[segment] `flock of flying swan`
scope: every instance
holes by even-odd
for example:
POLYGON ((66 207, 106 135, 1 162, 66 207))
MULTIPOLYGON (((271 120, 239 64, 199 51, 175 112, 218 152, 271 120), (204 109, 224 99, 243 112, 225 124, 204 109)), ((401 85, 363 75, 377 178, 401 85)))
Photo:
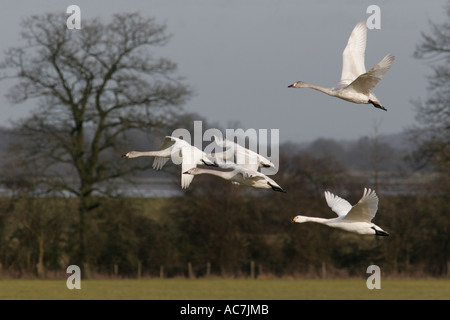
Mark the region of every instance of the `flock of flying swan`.
POLYGON ((194 146, 193 146, 186 141, 172 136, 166 136, 158 151, 147 151, 143 152, 135 151, 131 151, 121 156, 124 158, 135 158, 144 156, 151 157, 155 157, 152 167, 156 170, 161 170, 168 160, 170 159, 177 164, 181 164, 182 171, 181 178, 181 186, 184 190, 189 187, 193 179, 193 175, 185 173, 187 170, 194 168, 198 165, 203 164, 209 166, 217 166, 217 163, 209 158, 205 152, 194 146))
MULTIPOLYGON (((158 151, 131 151, 123 155, 122 158, 155 157, 152 166, 155 170, 161 170, 170 158, 175 164, 181 164, 181 188, 188 189, 195 175, 206 174, 213 175, 237 184, 259 189, 269 189, 280 192, 286 192, 280 185, 266 175, 260 172, 258 168, 275 168, 274 164, 268 159, 259 154, 232 141, 214 136, 214 142, 226 150, 208 154, 184 140, 171 136, 166 136, 158 151), (215 167, 214 169, 199 166, 215 167)), ((359 22, 352 31, 347 44, 343 52, 343 61, 341 79, 335 88, 326 88, 298 81, 288 86, 294 88, 311 88, 344 100, 359 104, 371 104, 375 107, 383 110, 387 110, 371 91, 379 83, 382 77, 389 69, 394 61, 394 56, 388 54, 375 66, 366 73, 364 62, 367 34, 366 22, 359 22)), ((375 216, 378 209, 378 198, 374 190, 365 188, 363 195, 357 204, 353 206, 347 201, 327 191, 324 193, 327 204, 338 217, 330 219, 298 215, 293 218, 293 222, 298 223, 313 222, 359 234, 383 236, 389 236, 389 234, 378 226, 371 222, 375 216)))

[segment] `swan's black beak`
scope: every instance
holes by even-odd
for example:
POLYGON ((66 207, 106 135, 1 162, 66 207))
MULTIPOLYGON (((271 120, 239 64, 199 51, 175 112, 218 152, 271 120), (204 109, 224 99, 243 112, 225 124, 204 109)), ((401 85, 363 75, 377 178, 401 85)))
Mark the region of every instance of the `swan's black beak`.
POLYGON ((294 87, 294 84, 292 84, 287 87, 289 88, 294 87))
POLYGON ((123 158, 128 158, 127 154, 124 154, 120 157, 123 158))

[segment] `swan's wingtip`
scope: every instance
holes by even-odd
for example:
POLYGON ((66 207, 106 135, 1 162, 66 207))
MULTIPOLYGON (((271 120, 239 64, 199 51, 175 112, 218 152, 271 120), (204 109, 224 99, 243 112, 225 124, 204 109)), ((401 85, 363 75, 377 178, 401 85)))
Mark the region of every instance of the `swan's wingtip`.
POLYGON ((358 22, 355 26, 355 28, 367 28, 367 22, 364 20, 362 20, 358 22))

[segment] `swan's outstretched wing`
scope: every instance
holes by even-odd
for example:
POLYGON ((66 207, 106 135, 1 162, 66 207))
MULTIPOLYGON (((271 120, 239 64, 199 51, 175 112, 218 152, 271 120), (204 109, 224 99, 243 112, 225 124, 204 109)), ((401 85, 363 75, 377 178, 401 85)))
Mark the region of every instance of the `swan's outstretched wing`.
POLYGON ((158 170, 162 169, 162 167, 166 164, 169 159, 170 155, 171 154, 170 149, 176 142, 176 141, 173 137, 167 136, 166 136, 161 145, 159 149, 160 151, 167 150, 167 156, 165 157, 155 157, 152 165, 153 169, 158 170))
POLYGON ((252 151, 244 148, 238 145, 235 146, 236 149, 235 154, 235 162, 236 164, 248 169, 257 171, 260 166, 257 155, 252 151))
POLYGON ((182 189, 187 189, 190 185, 194 177, 194 175, 187 174, 183 173, 186 172, 183 170, 189 170, 196 166, 193 166, 189 164, 185 164, 183 161, 182 165, 181 184, 182 189))
POLYGON ((251 150, 236 144, 236 163, 240 165, 244 166, 252 170, 258 170, 259 167, 270 167, 274 168, 275 166, 270 160, 259 154, 251 150))
POLYGON ((193 158, 194 156, 192 150, 189 150, 189 148, 184 148, 181 150, 182 154, 182 160, 181 167, 182 165, 181 176, 181 186, 183 189, 187 189, 191 183, 194 177, 194 175, 186 174, 183 173, 197 166, 197 162, 195 162, 193 158))
POLYGON ((218 145, 226 148, 225 152, 218 155, 222 155, 225 160, 231 161, 240 166, 248 169, 257 171, 259 167, 276 167, 270 160, 259 154, 255 152, 232 141, 226 139, 222 139, 214 135, 214 140, 218 145))
POLYGON ((363 195, 359 202, 349 211, 345 218, 347 220, 351 220, 369 222, 374 218, 378 208, 378 198, 376 194, 373 190, 365 188, 363 195))
POLYGON ((153 169, 157 170, 161 170, 165 164, 166 164, 169 159, 170 158, 156 157, 155 157, 152 165, 153 169))
POLYGON ((192 181, 195 175, 185 174, 183 173, 193 168, 197 167, 197 165, 205 155, 204 152, 197 148, 187 143, 181 147, 180 151, 182 159, 182 163, 181 164, 182 168, 181 183, 181 187, 184 189, 188 188, 192 181))
POLYGON ((228 163, 226 164, 220 165, 221 168, 226 170, 236 176, 238 176, 239 175, 242 180, 258 180, 265 179, 265 175, 261 173, 258 171, 251 169, 246 166, 241 165, 234 163, 228 163))
POLYGON ((356 25, 351 34, 348 40, 347 46, 345 48, 342 55, 343 61, 341 77, 338 87, 344 87, 348 85, 357 78, 357 77, 366 72, 364 59, 365 53, 367 34, 367 29, 365 21, 361 21, 356 25))
POLYGON ((231 149, 228 149, 228 150, 216 152, 213 153, 208 155, 209 156, 217 161, 217 163, 224 164, 231 161, 234 162, 234 154, 231 149))
POLYGON ((244 179, 252 179, 256 180, 265 179, 265 175, 257 171, 257 169, 252 169, 246 166, 238 165, 235 166, 235 167, 237 171, 241 174, 244 179))
POLYGON ((325 194, 325 198, 329 207, 339 216, 345 216, 352 208, 352 206, 348 201, 337 196, 326 190, 325 194))
POLYGON ((368 72, 361 75, 355 80, 346 87, 352 89, 358 92, 365 94, 369 94, 372 89, 380 82, 383 76, 389 69, 393 63, 395 58, 392 54, 388 54, 375 66, 368 72))

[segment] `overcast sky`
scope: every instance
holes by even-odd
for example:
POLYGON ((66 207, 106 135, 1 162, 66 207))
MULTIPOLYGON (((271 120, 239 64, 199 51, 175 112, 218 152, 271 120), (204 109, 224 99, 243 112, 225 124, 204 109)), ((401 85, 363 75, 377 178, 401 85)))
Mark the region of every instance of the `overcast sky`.
MULTIPOLYGON (((414 123, 415 112, 411 99, 426 98, 428 84, 426 76, 432 72, 426 62, 412 58, 415 47, 420 41, 422 32, 429 32, 429 20, 439 23, 445 20, 444 1, 402 0, 393 1, 335 0, 312 1, 290 0, 115 0, 76 1, 46 0, 33 1, 3 0, 0 14, 1 60, 6 49, 19 43, 20 22, 23 17, 46 12, 60 12, 65 16, 68 5, 77 4, 81 9, 81 20, 101 16, 106 22, 112 14, 120 12, 140 12, 143 16, 156 17, 159 22, 167 24, 168 30, 173 36, 168 45, 157 51, 178 64, 178 74, 185 77, 185 82, 194 88, 195 94, 185 106, 186 111, 199 113, 210 121, 231 129, 230 124, 238 122, 241 129, 279 129, 281 142, 288 141, 300 142, 311 141, 317 138, 354 139, 373 133, 375 124, 379 125, 379 132, 387 134, 398 133, 414 123), (388 53, 395 55, 396 60, 374 91, 388 112, 376 109, 369 105, 358 105, 338 99, 310 89, 290 89, 288 85, 299 80, 331 88, 340 80, 342 53, 351 31, 358 21, 366 19, 371 15, 365 12, 372 3, 381 8, 381 29, 368 30, 366 54, 366 70, 370 69, 388 53)), ((34 105, 12 105, 3 97, 12 84, 7 81, 0 81, 1 126, 8 126, 10 121, 25 116, 34 105)))

